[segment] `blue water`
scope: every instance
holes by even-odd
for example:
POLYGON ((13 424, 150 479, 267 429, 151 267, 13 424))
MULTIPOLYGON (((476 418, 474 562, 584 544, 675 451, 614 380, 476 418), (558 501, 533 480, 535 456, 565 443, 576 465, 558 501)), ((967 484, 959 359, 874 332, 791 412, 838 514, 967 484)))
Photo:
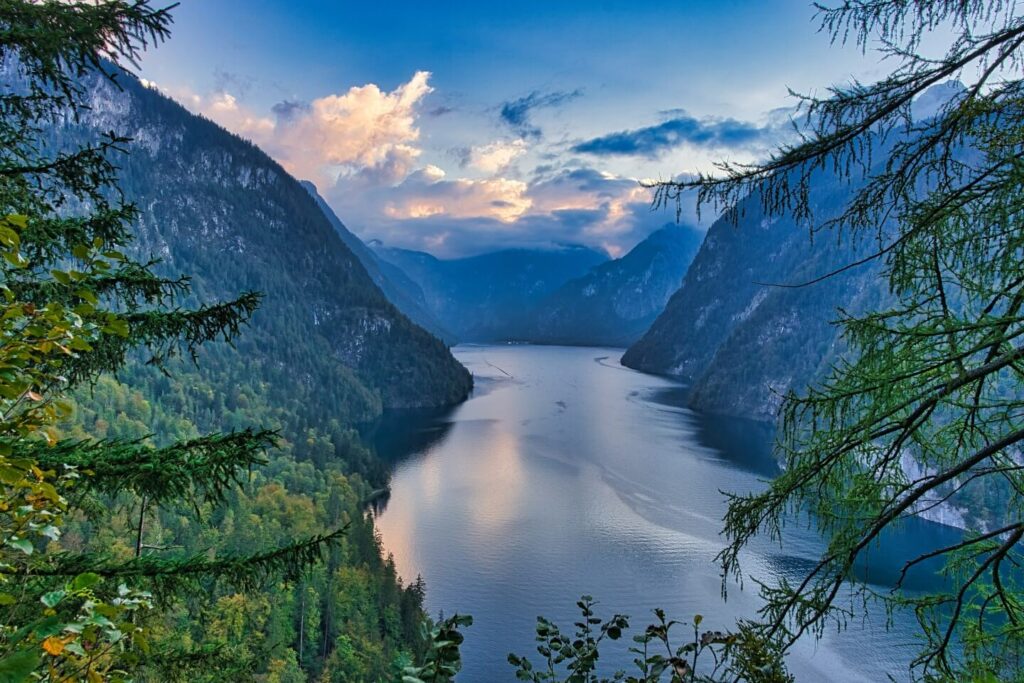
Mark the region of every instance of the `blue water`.
MULTIPOLYGON (((585 592, 600 601, 600 614, 629 613, 638 632, 656 606, 664 608, 670 617, 686 622, 701 613, 706 627, 729 628, 738 617, 752 616, 760 603, 753 582, 731 586, 724 601, 715 556, 724 544, 719 534, 726 501, 721 491, 742 492, 760 488, 776 471, 764 429, 739 420, 706 419, 683 407, 685 390, 678 382, 623 369, 616 349, 517 346, 468 346, 455 348, 455 355, 473 372, 478 386, 471 398, 453 411, 419 420, 404 418, 383 424, 377 437, 380 452, 395 460, 391 497, 376 521, 385 546, 405 580, 424 576, 430 613, 472 613, 476 623, 466 631, 462 680, 469 683, 514 680, 507 653, 532 654, 535 619, 541 614, 569 628, 578 617, 574 602, 585 592)), ((852 622, 840 636, 831 628, 819 642, 809 638, 794 649, 788 661, 798 681, 880 681, 890 674, 903 680, 914 649, 914 625, 907 615, 897 615, 887 630, 885 614, 876 610, 852 622)), ((784 546, 756 542, 741 559, 749 577, 770 581, 782 575, 797 579, 823 547, 814 531, 795 524, 787 530, 784 546)), ((873 554, 866 576, 882 582, 908 553, 956 534, 947 528, 911 519, 902 532, 873 554)), ((602 653, 607 672, 628 666, 632 658, 624 645, 602 653)))

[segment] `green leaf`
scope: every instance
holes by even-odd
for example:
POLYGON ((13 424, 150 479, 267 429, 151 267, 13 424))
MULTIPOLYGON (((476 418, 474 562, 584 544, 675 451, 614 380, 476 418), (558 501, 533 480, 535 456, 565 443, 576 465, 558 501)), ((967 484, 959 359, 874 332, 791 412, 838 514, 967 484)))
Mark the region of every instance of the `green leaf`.
POLYGON ((104 331, 124 337, 129 337, 130 331, 127 321, 118 318, 114 318, 107 322, 107 323, 104 327, 104 331))
POLYGON ((102 580, 99 575, 91 572, 86 572, 75 577, 71 585, 72 589, 77 591, 88 589, 100 582, 102 580))
POLYGON ((66 591, 61 590, 49 592, 43 595, 40 599, 43 604, 52 609, 63 600, 66 595, 66 591))
POLYGON ((25 475, 24 471, 16 468, 5 465, 0 465, 0 482, 8 484, 15 484, 21 481, 25 475))
POLYGON ((79 289, 76 293, 77 296, 89 303, 96 306, 99 302, 97 295, 93 291, 86 289, 79 289))
POLYGON ((26 215, 18 214, 10 214, 5 217, 5 220, 8 224, 20 229, 23 229, 27 227, 28 219, 26 215))
POLYGON ((10 263, 13 266, 17 268, 24 268, 29 262, 17 252, 4 251, 2 255, 4 259, 10 263))
POLYGON ((20 683, 27 680, 38 664, 40 659, 40 654, 37 650, 29 649, 16 651, 0 660, 0 683, 20 683))
POLYGON ((11 546, 19 550, 28 555, 30 555, 34 552, 34 548, 32 544, 29 540, 25 539, 12 538, 7 540, 7 545, 11 546))

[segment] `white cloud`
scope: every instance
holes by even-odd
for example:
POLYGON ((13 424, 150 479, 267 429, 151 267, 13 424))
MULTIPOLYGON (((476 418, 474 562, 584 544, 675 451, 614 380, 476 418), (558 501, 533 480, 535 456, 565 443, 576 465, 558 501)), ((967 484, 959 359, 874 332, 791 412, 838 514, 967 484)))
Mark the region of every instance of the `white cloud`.
POLYGON ((511 141, 497 141, 484 145, 470 148, 466 164, 487 174, 494 174, 504 171, 515 160, 524 154, 527 150, 527 144, 522 138, 511 141))
POLYGON ((526 182, 499 177, 479 180, 457 178, 449 181, 443 170, 435 166, 429 166, 413 173, 390 193, 393 199, 385 204, 385 212, 388 217, 398 219, 419 218, 442 215, 458 218, 478 217, 495 219, 504 222, 515 221, 530 209, 532 202, 526 195, 528 188, 526 182))
POLYGON ((421 152, 416 144, 420 136, 417 120, 417 106, 433 90, 429 85, 430 72, 417 71, 409 81, 387 93, 374 84, 350 87, 345 93, 328 95, 307 103, 290 103, 275 117, 257 115, 247 108, 232 94, 222 91, 204 97, 188 90, 170 90, 166 92, 194 111, 202 114, 228 129, 250 139, 276 158, 293 175, 326 184, 338 176, 362 174, 365 179, 381 182, 399 182, 412 171, 421 152))
POLYGON ((305 102, 281 102, 266 115, 257 114, 232 93, 220 92, 203 96, 190 91, 170 92, 183 104, 259 145, 296 177, 313 180, 341 218, 365 238, 379 238, 392 245, 418 248, 449 256, 506 246, 538 246, 555 242, 586 243, 617 255, 672 218, 670 214, 650 213, 650 192, 633 179, 576 165, 536 172, 530 181, 508 176, 515 163, 534 152, 524 139, 498 140, 467 148, 462 164, 486 177, 451 177, 442 168, 422 161, 420 106, 432 91, 429 72, 419 70, 407 82, 388 92, 371 83, 305 102))
POLYGON ((255 115, 239 105, 235 97, 227 93, 217 93, 205 101, 202 105, 205 109, 204 113, 210 118, 226 128, 255 141, 266 139, 273 134, 275 125, 272 119, 255 115))
POLYGON ((420 151, 415 145, 420 136, 417 120, 417 106, 432 90, 428 83, 430 72, 419 71, 406 83, 389 92, 383 91, 375 84, 353 87, 343 94, 326 96, 312 101, 308 108, 279 122, 271 147, 290 171, 301 177, 321 177, 332 168, 344 174, 378 168, 381 180, 397 182, 411 171, 420 151))

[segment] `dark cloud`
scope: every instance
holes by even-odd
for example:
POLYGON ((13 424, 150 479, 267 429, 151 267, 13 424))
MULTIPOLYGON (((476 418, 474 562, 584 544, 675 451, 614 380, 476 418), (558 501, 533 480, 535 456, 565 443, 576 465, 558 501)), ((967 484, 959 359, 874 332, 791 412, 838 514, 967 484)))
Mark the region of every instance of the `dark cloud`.
POLYGON ((432 117, 438 117, 455 112, 457 110, 453 107, 444 105, 440 105, 428 111, 427 114, 432 117))
POLYGON ((469 147, 456 147, 447 150, 448 155, 456 160, 460 168, 464 168, 468 166, 472 155, 472 149, 469 147))
POLYGON ((272 111, 280 121, 290 121, 296 114, 308 111, 311 106, 306 102, 291 100, 285 100, 272 105, 272 111))
POLYGON ((532 123, 532 112, 538 109, 558 107, 581 96, 583 91, 579 89, 572 91, 557 91, 544 93, 539 91, 533 91, 529 95, 503 103, 500 108, 499 115, 501 120, 523 138, 540 138, 542 133, 539 127, 532 123))
POLYGON ((686 110, 681 108, 672 108, 670 109, 662 110, 658 112, 659 118, 666 120, 682 117, 688 115, 686 110))
POLYGON ((223 70, 218 68, 214 70, 213 75, 215 92, 226 92, 243 99, 255 86, 256 79, 254 77, 223 70))
POLYGON ((771 143, 777 141, 780 131, 777 125, 762 126, 733 119, 698 119, 688 115, 678 115, 657 125, 631 130, 616 132, 579 143, 572 148, 574 152, 602 156, 631 156, 656 157, 683 144, 720 148, 748 148, 771 143))
POLYGON ((637 181, 625 178, 609 178, 604 174, 592 168, 585 167, 562 169, 552 178, 544 183, 537 183, 541 185, 556 186, 556 185, 569 186, 579 191, 601 196, 613 196, 626 187, 636 187, 637 181))

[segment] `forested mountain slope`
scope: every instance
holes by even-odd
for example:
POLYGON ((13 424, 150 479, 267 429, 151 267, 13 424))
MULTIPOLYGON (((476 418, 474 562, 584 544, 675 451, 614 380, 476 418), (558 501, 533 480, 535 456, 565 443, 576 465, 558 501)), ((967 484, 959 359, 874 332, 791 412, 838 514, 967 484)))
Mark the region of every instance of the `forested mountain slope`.
POLYGON ((451 333, 444 329, 435 317, 428 311, 426 302, 422 289, 397 267, 381 259, 361 240, 349 230, 320 195, 314 184, 308 181, 300 181, 301 185, 310 193, 343 242, 364 267, 370 277, 391 303, 414 322, 444 341, 451 342, 455 341, 451 333))
MULTIPOLYGON (((854 311, 883 295, 886 283, 877 281, 877 264, 860 267, 802 288, 776 286, 804 283, 858 258, 871 245, 837 241, 835 234, 825 231, 811 239, 806 226, 789 217, 766 219, 756 196, 742 201, 738 223, 722 218, 711 227, 682 284, 647 333, 623 355, 622 364, 644 371, 674 375, 692 381, 691 406, 705 411, 773 421, 782 395, 791 388, 797 389, 818 376, 841 343, 832 324, 840 306, 854 311)), ((834 215, 850 196, 850 188, 823 173, 811 192, 819 221, 834 215)))
MULTIPOLYGON (((253 145, 192 114, 159 93, 122 74, 120 91, 106 82, 96 81, 85 126, 94 130, 114 130, 135 139, 131 153, 122 161, 122 189, 142 210, 136 249, 161 258, 166 272, 192 274, 195 295, 200 301, 223 298, 240 290, 257 290, 267 296, 235 353, 246 371, 289 393, 289 398, 313 404, 349 423, 375 417, 382 408, 437 406, 457 402, 467 395, 472 379, 441 342, 413 323, 390 304, 351 250, 346 247, 314 199, 274 161, 253 145)), ((72 125, 56 132, 58 136, 82 135, 81 127, 72 125)))
POLYGON ((265 467, 258 468, 218 506, 205 505, 196 521, 173 509, 150 509, 143 536, 137 527, 138 510, 112 502, 113 531, 101 534, 85 519, 68 528, 66 540, 74 547, 123 558, 133 556, 137 532, 151 555, 171 551, 218 557, 278 547, 313 534, 345 527, 343 542, 299 582, 275 582, 244 592, 228 584, 202 583, 158 636, 191 647, 226 651, 250 660, 258 680, 384 680, 421 653, 422 583, 403 587, 391 562, 383 556, 365 503, 386 481, 386 469, 362 443, 354 427, 390 408, 448 405, 463 399, 471 388, 471 377, 440 341, 408 320, 390 304, 305 190, 257 147, 196 116, 125 74, 119 74, 121 90, 98 78, 88 81, 91 108, 77 121, 69 119, 47 131, 50 144, 63 147, 94 141, 99 130, 134 137, 128 156, 118 157, 121 190, 141 209, 132 247, 139 255, 161 259, 161 272, 193 277, 189 304, 229 299, 248 289, 265 293, 262 306, 232 347, 222 342, 203 346, 194 365, 189 358, 170 362, 163 372, 138 358, 115 378, 103 377, 93 389, 76 394, 73 417, 60 426, 60 436, 71 438, 149 439, 158 444, 247 428, 277 429, 280 438, 265 467))
POLYGON ((546 298, 531 312, 529 322, 523 334, 531 341, 542 343, 628 346, 639 339, 662 311, 672 294, 677 291, 688 268, 704 239, 704 232, 693 228, 671 224, 653 233, 622 257, 599 265, 583 276, 568 282, 546 298))

